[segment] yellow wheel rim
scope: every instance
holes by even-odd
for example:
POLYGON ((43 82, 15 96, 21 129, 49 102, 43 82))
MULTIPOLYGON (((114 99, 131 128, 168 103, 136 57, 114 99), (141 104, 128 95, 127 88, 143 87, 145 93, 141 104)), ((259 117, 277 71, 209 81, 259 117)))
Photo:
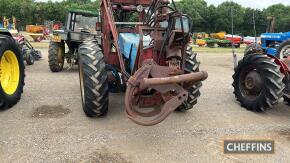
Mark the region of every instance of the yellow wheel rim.
POLYGON ((57 57, 58 65, 61 66, 62 66, 64 61, 63 60, 63 53, 64 53, 62 48, 59 47, 57 53, 57 57))
POLYGON ((4 53, 0 59, 0 83, 4 92, 9 95, 13 95, 17 89, 19 84, 20 73, 18 60, 14 52, 8 50, 4 52, 4 53))

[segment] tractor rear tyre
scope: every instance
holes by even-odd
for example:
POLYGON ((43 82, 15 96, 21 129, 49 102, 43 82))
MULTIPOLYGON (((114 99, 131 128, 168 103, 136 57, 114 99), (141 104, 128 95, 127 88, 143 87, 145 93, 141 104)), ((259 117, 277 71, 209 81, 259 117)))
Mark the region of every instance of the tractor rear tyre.
MULTIPOLYGON (((200 90, 202 84, 203 83, 199 82, 197 83, 188 89, 188 100, 176 109, 178 111, 186 111, 193 108, 194 105, 197 104, 197 98, 201 95, 200 90)), ((188 46, 185 53, 186 60, 185 67, 185 73, 199 72, 199 68, 200 62, 198 62, 196 58, 197 56, 197 54, 192 51, 192 47, 190 46, 188 46)))
POLYGON ((276 57, 280 59, 286 58, 286 57, 290 56, 290 40, 286 40, 288 41, 283 42, 279 47, 277 50, 277 55, 276 57))
POLYGON ((102 51, 102 50, 99 46, 96 41, 89 41, 80 45, 79 50, 80 57, 79 66, 80 88, 81 88, 82 102, 83 110, 88 117, 99 117, 103 116, 107 113, 108 109, 109 99, 109 89, 107 79, 107 74, 106 65, 102 51))
POLYGON ((62 71, 64 64, 64 60, 65 46, 63 42, 59 43, 57 42, 53 42, 51 41, 49 46, 48 57, 49 66, 51 71, 54 72, 58 72, 62 71))
POLYGON ((24 76, 25 78, 24 71, 25 67, 24 65, 22 53, 20 51, 18 46, 13 38, 8 36, 0 35, 0 109, 7 109, 15 105, 20 99, 23 92, 24 82, 24 76))
POLYGON ((234 93, 237 99, 241 104, 241 105, 249 110, 260 112, 260 111, 264 111, 269 108, 278 103, 279 99, 283 97, 283 91, 285 87, 283 80, 284 75, 280 74, 280 66, 275 63, 273 59, 265 55, 257 54, 249 54, 243 58, 235 69, 235 72, 233 76, 233 81, 234 93))

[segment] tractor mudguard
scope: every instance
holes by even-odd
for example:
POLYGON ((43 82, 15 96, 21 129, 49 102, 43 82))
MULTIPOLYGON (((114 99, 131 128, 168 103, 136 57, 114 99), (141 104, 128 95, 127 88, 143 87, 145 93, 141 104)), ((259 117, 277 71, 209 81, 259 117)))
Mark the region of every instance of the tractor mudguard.
POLYGON ((280 70, 281 72, 282 73, 287 76, 289 76, 290 74, 289 75, 290 70, 289 72, 290 61, 290 57, 286 58, 281 60, 276 57, 271 55, 266 55, 274 59, 275 63, 281 66, 280 70))

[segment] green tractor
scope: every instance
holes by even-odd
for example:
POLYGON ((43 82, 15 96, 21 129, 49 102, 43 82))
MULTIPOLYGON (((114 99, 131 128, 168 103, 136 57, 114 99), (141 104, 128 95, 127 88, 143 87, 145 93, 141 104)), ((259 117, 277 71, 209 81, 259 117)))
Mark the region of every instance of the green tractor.
POLYGON ((1 31, 0 34, 0 108, 1 110, 9 108, 13 106, 20 100, 22 92, 23 92, 24 80, 24 68, 23 55, 22 55, 18 46, 16 42, 7 32, 1 34, 1 31))
POLYGON ((74 9, 69 9, 64 30, 57 30, 53 31, 53 35, 49 46, 48 57, 49 67, 52 72, 59 72, 63 70, 64 63, 65 59, 70 66, 70 67, 74 65, 78 64, 79 57, 78 50, 79 45, 83 43, 87 39, 97 39, 96 23, 98 20, 98 13, 88 11, 84 10, 74 9), (65 44, 67 45, 68 49, 65 49, 65 44))

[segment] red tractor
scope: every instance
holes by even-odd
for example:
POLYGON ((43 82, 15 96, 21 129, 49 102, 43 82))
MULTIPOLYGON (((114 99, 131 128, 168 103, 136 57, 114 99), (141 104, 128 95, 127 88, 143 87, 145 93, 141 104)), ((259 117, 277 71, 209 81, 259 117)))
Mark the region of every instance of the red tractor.
POLYGON ((290 104, 290 73, 289 69, 290 63, 290 46, 283 46, 288 43, 290 45, 290 40, 286 41, 277 48, 282 49, 280 54, 281 58, 279 59, 272 55, 268 54, 262 50, 258 51, 248 51, 244 57, 239 63, 235 69, 235 73, 233 76, 234 81, 233 84, 234 89, 234 93, 237 99, 241 104, 241 105, 249 110, 258 111, 256 112, 264 111, 269 108, 278 103, 281 98, 284 97, 284 100, 290 104))
POLYGON ((184 111, 190 109, 197 103, 197 99, 200 95, 201 82, 207 78, 207 73, 204 71, 199 71, 199 63, 196 58, 196 54, 189 45, 191 34, 192 22, 191 18, 177 10, 173 1, 173 8, 168 0, 102 0, 100 6, 100 22, 96 22, 100 30, 100 39, 87 41, 82 44, 79 49, 80 57, 79 65, 80 83, 82 98, 83 109, 86 115, 90 117, 100 117, 107 113, 109 105, 109 92, 126 91, 125 100, 125 105, 127 116, 133 121, 138 124, 147 126, 154 125, 162 121, 171 113, 175 110, 184 111))

